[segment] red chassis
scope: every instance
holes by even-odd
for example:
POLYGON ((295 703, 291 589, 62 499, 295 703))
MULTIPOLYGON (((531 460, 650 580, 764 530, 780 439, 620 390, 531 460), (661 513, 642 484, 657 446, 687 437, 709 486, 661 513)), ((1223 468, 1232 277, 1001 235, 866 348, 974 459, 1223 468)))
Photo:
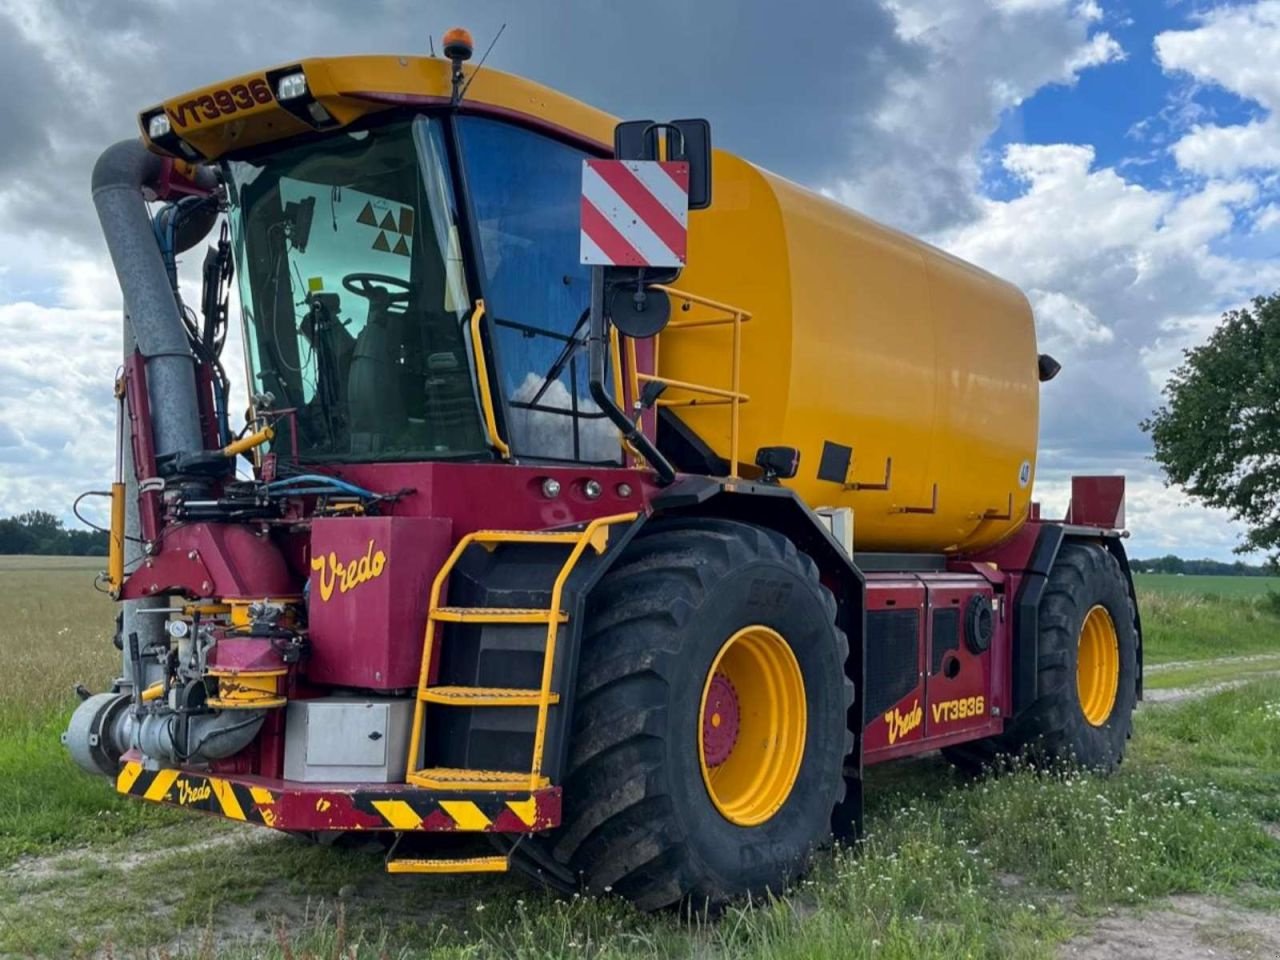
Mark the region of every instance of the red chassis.
MULTIPOLYGON (((161 548, 126 581, 125 595, 178 594, 234 600, 310 595, 310 653, 286 678, 280 691, 293 700, 321 696, 338 687, 401 693, 417 683, 430 582, 454 543, 475 529, 547 530, 623 513, 648 514, 659 490, 647 470, 496 464, 405 463, 352 465, 327 469, 331 475, 374 491, 405 491, 377 517, 318 518, 307 524, 244 526, 192 523, 160 536, 161 548), (559 482, 559 495, 547 497, 547 479, 559 482)), ((1123 478, 1076 478, 1072 509, 1065 524, 1032 518, 1006 543, 981 555, 945 558, 923 566, 908 555, 881 555, 865 575, 861 760, 870 764, 998 734, 1016 707, 1018 604, 1025 581, 1035 576, 1046 532, 1113 539, 1123 511, 1123 478), (989 611, 986 628, 973 620, 989 611)), ((561 819, 559 787, 510 792, 442 793, 396 783, 307 783, 283 779, 283 712, 276 710, 255 742, 239 754, 205 769, 145 770, 127 755, 116 783, 119 792, 287 830, 340 832, 344 830, 534 832, 556 827, 561 819)))

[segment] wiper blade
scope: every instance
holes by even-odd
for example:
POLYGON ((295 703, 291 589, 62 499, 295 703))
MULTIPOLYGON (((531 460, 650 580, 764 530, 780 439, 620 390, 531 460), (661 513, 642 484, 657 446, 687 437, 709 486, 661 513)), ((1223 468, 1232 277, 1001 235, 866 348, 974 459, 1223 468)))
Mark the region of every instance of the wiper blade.
POLYGON ((531 399, 523 402, 531 405, 536 404, 545 394, 552 384, 557 381, 564 370, 579 349, 586 344, 586 338, 579 335, 589 320, 590 312, 589 308, 584 310, 579 320, 572 331, 562 350, 544 376, 539 388, 531 399))

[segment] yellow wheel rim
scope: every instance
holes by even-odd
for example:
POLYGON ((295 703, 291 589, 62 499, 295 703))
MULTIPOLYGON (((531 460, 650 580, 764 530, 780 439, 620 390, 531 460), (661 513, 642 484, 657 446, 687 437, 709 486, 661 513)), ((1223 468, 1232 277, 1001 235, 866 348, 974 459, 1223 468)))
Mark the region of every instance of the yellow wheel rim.
POLYGON ((1114 623, 1108 611, 1102 605, 1095 605, 1088 612, 1080 629, 1077 671, 1077 685, 1080 704, 1086 720, 1093 726, 1101 726, 1109 719, 1115 704, 1119 679, 1119 662, 1118 639, 1114 623))
POLYGON ((794 786, 802 762, 806 738, 807 710, 803 679, 795 654, 780 633, 763 625, 752 625, 739 630, 720 648, 705 678, 698 718, 700 768, 706 789, 718 811, 729 821, 740 826, 755 826, 768 820, 784 805, 794 786))

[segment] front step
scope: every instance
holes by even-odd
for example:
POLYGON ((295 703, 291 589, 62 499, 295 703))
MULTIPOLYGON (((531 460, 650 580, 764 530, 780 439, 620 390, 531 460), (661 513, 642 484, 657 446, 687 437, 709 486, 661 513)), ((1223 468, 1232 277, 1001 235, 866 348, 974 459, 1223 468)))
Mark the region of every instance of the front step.
POLYGON ((550 609, 490 608, 440 607, 433 611, 433 619, 442 622, 501 624, 523 623, 528 624, 568 623, 568 615, 562 611, 553 614, 550 609))
POLYGON ((386 873, 399 874, 453 874, 476 873, 500 873, 508 871, 508 859, 502 855, 482 857, 452 858, 407 858, 388 860, 385 865, 386 873))
POLYGON ((449 791, 475 790, 492 791, 521 791, 542 789, 550 785, 547 777, 539 776, 534 780, 529 772, 447 768, 428 768, 408 773, 405 779, 408 783, 429 789, 449 791))
MULTIPOLYGON (((607 542, 609 522, 617 522, 618 518, 605 518, 606 522, 602 524, 593 521, 586 532, 586 537, 582 531, 540 531, 480 530, 470 535, 471 541, 480 544, 507 544, 530 543, 542 544, 555 543, 574 545, 585 542, 601 553, 607 542)), ((634 519, 635 514, 631 514, 622 519, 634 519)))
MULTIPOLYGON (((428 703, 471 707, 494 706, 503 707, 522 706, 535 707, 541 704, 541 691, 533 689, 468 687, 470 686, 437 686, 419 690, 419 699, 428 703)), ((547 703, 556 705, 559 701, 559 694, 549 692, 547 703)))

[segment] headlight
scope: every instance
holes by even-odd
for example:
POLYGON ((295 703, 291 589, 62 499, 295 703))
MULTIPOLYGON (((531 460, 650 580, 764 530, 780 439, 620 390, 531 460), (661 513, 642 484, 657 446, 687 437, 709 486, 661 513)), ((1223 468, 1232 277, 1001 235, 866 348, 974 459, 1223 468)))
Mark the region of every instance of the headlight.
POLYGON ((166 112, 161 111, 150 118, 148 122, 148 136, 154 141, 168 135, 171 131, 171 125, 170 120, 166 112))
POLYGON ((281 77, 277 86, 277 99, 281 101, 292 99, 306 95, 307 91, 307 83, 305 74, 301 71, 281 77))

